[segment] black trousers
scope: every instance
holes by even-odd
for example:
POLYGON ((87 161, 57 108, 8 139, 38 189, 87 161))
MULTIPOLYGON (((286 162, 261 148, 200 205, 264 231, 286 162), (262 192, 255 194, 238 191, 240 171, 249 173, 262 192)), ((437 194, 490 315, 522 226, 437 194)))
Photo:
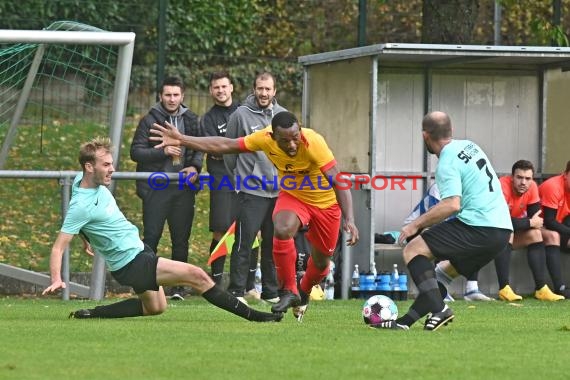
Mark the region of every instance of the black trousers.
POLYGON ((146 194, 143 200, 143 242, 149 246, 153 251, 157 252, 157 247, 163 232, 165 222, 168 222, 172 246, 172 259, 178 261, 187 262, 189 253, 189 243, 194 215, 196 191, 191 190, 186 187, 180 190, 178 188, 178 184, 171 184, 167 189, 161 190, 152 190, 146 194))
POLYGON ((250 256, 252 252, 252 246, 258 231, 261 231, 261 257, 260 261, 262 276, 262 298, 270 299, 278 296, 278 287, 275 268, 272 253, 273 225, 272 214, 277 198, 267 198, 240 192, 237 196, 235 205, 236 209, 236 222, 235 239, 230 260, 230 283, 227 290, 237 296, 243 296, 245 290, 250 264, 250 256))

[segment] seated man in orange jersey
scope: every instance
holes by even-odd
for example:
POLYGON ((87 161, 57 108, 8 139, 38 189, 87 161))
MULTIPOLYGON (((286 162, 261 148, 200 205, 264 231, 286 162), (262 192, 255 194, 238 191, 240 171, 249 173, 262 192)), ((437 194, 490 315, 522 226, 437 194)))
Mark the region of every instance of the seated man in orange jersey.
MULTIPOLYGON (((506 249, 495 258, 495 266, 499 284, 499 298, 509 302, 521 300, 521 296, 515 293, 509 284, 509 269, 512 249, 527 248, 527 260, 535 281, 535 298, 547 301, 557 301, 565 298, 563 296, 553 293, 545 281, 545 272, 546 262, 545 247, 541 230, 543 225, 543 219, 541 215, 538 187, 533 179, 534 167, 530 161, 524 160, 519 160, 512 165, 512 175, 500 177, 503 194, 508 204, 514 232, 506 249)), ((556 278, 556 271, 560 272, 559 265, 550 276, 556 278)))
POLYGON ((570 291, 565 284, 562 277, 560 258, 560 250, 569 251, 570 247, 569 238, 570 240, 570 161, 568 161, 565 170, 562 174, 552 177, 542 183, 539 187, 539 192, 543 212, 544 222, 543 237, 545 246, 547 261, 547 265, 551 273, 554 288, 553 291, 570 299, 570 291), (557 274, 553 277, 553 271, 557 274))

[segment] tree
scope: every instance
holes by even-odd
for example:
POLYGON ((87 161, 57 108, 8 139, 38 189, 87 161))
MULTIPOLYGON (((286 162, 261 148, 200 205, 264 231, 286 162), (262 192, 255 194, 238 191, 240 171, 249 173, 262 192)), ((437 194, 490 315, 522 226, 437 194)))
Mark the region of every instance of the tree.
POLYGON ((469 44, 472 40, 474 28, 476 24, 479 8, 479 0, 424 0, 422 9, 423 13, 422 39, 422 43, 439 43, 462 44, 469 44))

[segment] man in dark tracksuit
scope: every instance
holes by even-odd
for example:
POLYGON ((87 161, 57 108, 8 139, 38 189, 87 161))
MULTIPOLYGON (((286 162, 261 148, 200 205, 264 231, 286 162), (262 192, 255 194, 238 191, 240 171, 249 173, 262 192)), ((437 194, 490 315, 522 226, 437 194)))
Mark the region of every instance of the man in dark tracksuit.
MULTIPOLYGON (((159 94, 160 100, 139 123, 133 138, 130 150, 131 159, 137 163, 137 172, 158 172, 171 173, 182 172, 184 178, 191 176, 188 181, 195 183, 202 166, 203 153, 180 147, 167 147, 163 149, 154 149, 155 143, 149 140, 152 123, 158 123, 162 125, 167 121, 178 128, 181 133, 192 136, 201 136, 197 115, 182 104, 184 96, 184 85, 181 79, 174 77, 169 77, 164 80, 159 94)), ((176 261, 187 262, 189 251, 189 242, 194 214, 195 199, 196 191, 185 185, 180 189, 178 181, 171 181, 166 187, 151 180, 137 180, 137 195, 142 199, 143 207, 143 240, 155 253, 163 231, 165 222, 168 221, 169 230, 172 243, 172 259, 176 261)), ((171 289, 171 299, 183 299, 183 287, 176 287, 171 289)))
MULTIPOLYGON (((268 182, 277 177, 276 169, 262 151, 244 154, 223 156, 227 167, 236 177, 236 182, 248 177, 247 186, 242 185, 237 197, 236 206, 236 222, 235 239, 230 260, 230 282, 228 291, 235 295, 238 299, 243 300, 246 284, 250 263, 251 248, 258 232, 261 231, 261 255, 262 291, 261 298, 274 303, 278 301, 278 287, 272 253, 273 227, 272 214, 278 194, 278 188, 273 188, 271 183, 262 184, 261 178, 267 178, 268 182)), ((275 114, 287 110, 278 104, 274 97, 276 92, 274 78, 272 74, 265 72, 256 76, 253 88, 253 93, 248 96, 245 101, 230 117, 227 128, 226 137, 235 138, 248 135, 271 124, 271 120, 275 114)))
MULTIPOLYGON (((207 154, 206 162, 207 170, 211 180, 210 195, 210 205, 209 228, 212 233, 212 238, 210 246, 210 255, 235 219, 234 212, 234 202, 236 194, 232 187, 220 186, 224 178, 233 180, 233 175, 228 172, 221 155, 207 154)), ((214 104, 201 118, 201 128, 204 136, 225 136, 229 117, 238 108, 239 103, 233 100, 233 84, 229 72, 213 72, 210 77, 210 91, 214 104)), ((222 256, 211 262, 211 275, 216 284, 222 284, 226 256, 222 256)))

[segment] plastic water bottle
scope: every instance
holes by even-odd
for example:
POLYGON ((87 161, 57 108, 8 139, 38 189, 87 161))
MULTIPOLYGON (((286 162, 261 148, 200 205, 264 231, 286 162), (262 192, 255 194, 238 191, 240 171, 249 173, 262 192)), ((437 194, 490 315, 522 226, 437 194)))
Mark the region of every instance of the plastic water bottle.
POLYGON ((262 292, 262 287, 261 274, 261 270, 260 263, 257 263, 257 266, 255 271, 254 284, 255 289, 260 295, 262 292))
POLYGON ((400 300, 400 293, 399 275, 398 268, 397 264, 394 264, 390 279, 391 297, 394 300, 400 300))
POLYGON ((335 264, 331 260, 329 268, 329 272, 326 277, 325 280, 325 289, 324 291, 326 300, 334 300, 334 284, 335 286, 334 280, 334 276, 335 264))
POLYGON ((376 290, 378 286, 377 281, 379 280, 375 262, 373 261, 371 264, 371 273, 373 277, 373 285, 374 289, 372 290, 376 290))
POLYGON ((396 264, 393 265, 393 270, 391 276, 391 290, 394 291, 398 291, 400 290, 399 279, 398 265, 396 264))
POLYGON ((352 276, 351 284, 351 288, 352 292, 356 295, 360 290, 360 277, 359 268, 358 264, 356 264, 352 276))

